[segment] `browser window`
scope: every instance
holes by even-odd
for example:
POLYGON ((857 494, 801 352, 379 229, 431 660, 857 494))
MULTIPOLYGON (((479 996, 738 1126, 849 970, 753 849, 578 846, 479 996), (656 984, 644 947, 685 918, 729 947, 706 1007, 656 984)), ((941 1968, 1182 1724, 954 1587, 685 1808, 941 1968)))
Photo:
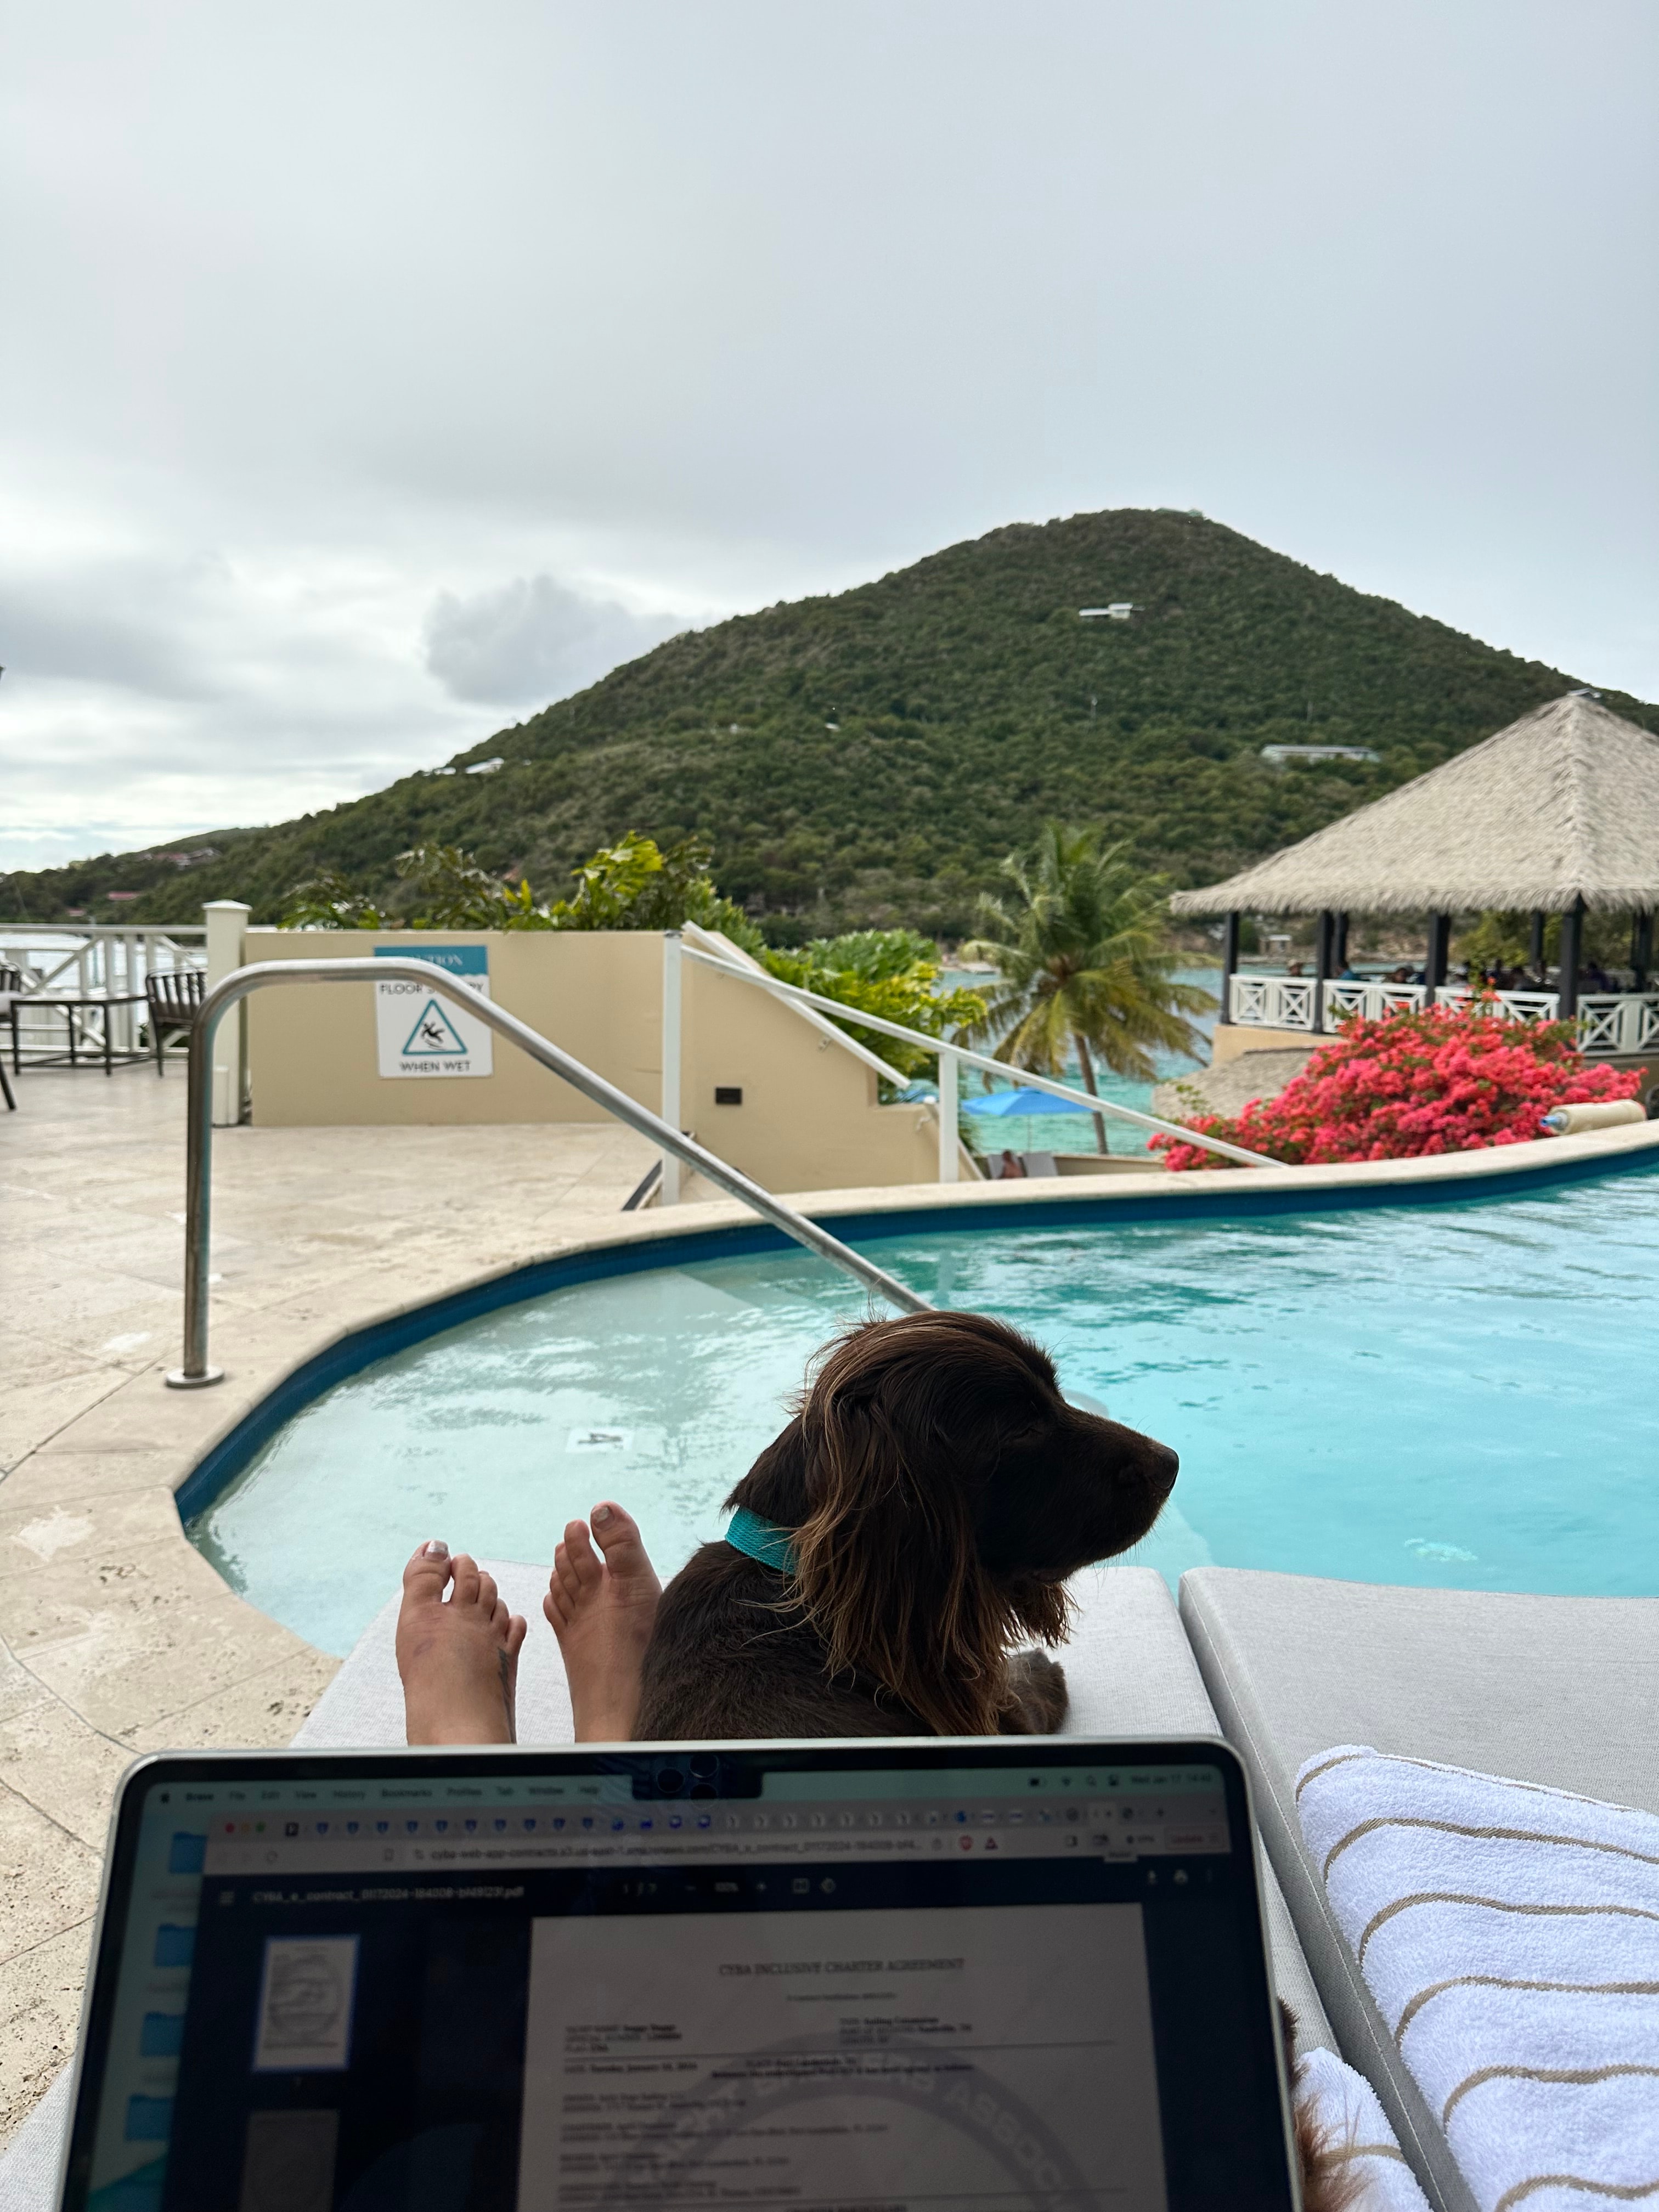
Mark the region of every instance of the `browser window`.
POLYGON ((1253 1881, 1222 1769, 1207 1759, 897 1768, 885 1760, 824 1773, 726 1764, 718 1795, 684 1768, 611 1759, 612 1771, 443 1771, 204 1775, 153 1782, 134 1826, 127 1900, 80 2201, 103 2210, 288 2212, 420 2205, 542 2212, 599 2207, 897 2208, 1178 2208, 1192 2197, 1190 2144, 1170 2144, 1191 2056, 1219 2031, 1240 1974, 1239 1881, 1253 1881))

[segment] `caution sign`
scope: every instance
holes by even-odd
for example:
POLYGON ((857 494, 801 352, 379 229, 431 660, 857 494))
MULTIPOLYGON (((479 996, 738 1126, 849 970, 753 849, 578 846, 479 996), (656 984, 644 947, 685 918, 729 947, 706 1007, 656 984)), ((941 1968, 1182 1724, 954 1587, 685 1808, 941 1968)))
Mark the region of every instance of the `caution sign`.
POLYGON ((382 1078, 488 1077, 493 1073, 493 1032, 467 1010, 468 994, 489 997, 487 946, 423 945, 418 947, 376 947, 377 957, 419 957, 455 976, 459 988, 453 994, 440 993, 428 985, 390 979, 376 985, 379 1072, 382 1078))

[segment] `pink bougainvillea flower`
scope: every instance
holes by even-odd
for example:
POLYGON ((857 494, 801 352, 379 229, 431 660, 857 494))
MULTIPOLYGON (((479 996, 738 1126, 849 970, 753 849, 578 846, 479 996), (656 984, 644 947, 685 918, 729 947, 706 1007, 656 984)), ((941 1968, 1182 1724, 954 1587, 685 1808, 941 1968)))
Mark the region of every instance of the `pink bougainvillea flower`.
MULTIPOLYGON (((1341 1024, 1338 1038, 1315 1051, 1303 1070, 1276 1098, 1254 1101, 1237 1115, 1195 1117, 1187 1125, 1291 1165, 1421 1157, 1528 1141, 1540 1135, 1542 1115, 1559 1105, 1632 1097, 1639 1088, 1639 1074, 1589 1063, 1576 1046, 1569 1024, 1533 1024, 1498 1018, 1488 1000, 1462 1006, 1405 1010, 1375 1021, 1354 1018, 1341 1024)), ((1169 1136, 1152 1139, 1171 1170, 1214 1169, 1227 1164, 1217 1156, 1169 1136)))

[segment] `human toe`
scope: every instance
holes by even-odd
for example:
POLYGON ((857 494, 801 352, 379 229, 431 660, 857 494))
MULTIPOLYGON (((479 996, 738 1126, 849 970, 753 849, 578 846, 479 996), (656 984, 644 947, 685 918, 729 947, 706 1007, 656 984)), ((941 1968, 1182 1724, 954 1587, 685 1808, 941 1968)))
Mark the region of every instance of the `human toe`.
POLYGON ((597 1588, 603 1578, 604 1568, 593 1546, 586 1523, 574 1520, 567 1525, 562 1542, 556 1553, 556 1564, 561 1567, 561 1577, 568 1585, 574 1578, 577 1594, 597 1588))
POLYGON ((508 1617, 506 1628, 505 1646, 508 1662, 515 1661, 527 1633, 527 1622, 524 1616, 513 1614, 508 1617))
POLYGON ((405 1601, 435 1603, 441 1601, 453 1568, 447 1544, 434 1538, 419 1547, 404 1566, 402 1580, 405 1601))
POLYGON ((623 1577, 653 1573, 636 1523, 615 1501, 605 1501, 595 1506, 591 1516, 594 1538, 603 1549, 606 1570, 623 1577))
POLYGON ((455 1554, 453 1560, 453 1585, 450 1601, 453 1604, 473 1606, 478 1602, 482 1578, 475 1560, 469 1554, 455 1554))

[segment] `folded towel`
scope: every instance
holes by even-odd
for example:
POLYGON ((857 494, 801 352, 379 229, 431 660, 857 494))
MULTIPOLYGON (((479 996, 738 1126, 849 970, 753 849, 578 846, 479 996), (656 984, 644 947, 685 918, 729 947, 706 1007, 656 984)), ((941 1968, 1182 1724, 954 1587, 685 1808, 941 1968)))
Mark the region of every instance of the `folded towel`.
POLYGON ((1427 2202, 1400 2148, 1381 2106, 1370 2086, 1333 2052, 1322 2047, 1310 2052, 1297 2069, 1293 2094, 1298 2119, 1311 2124, 1320 2142, 1316 2179, 1326 2180, 1352 2185, 1355 2193, 1346 2198, 1351 2212, 1428 2212, 1427 2202))
POLYGON ((1659 1818, 1639 1811, 1422 1761, 1382 1756, 1369 1747, 1339 1747, 1305 1761, 1296 1784, 1304 1839, 1366 1983, 1484 2212, 1581 2212, 1598 2193, 1610 2201, 1659 2203, 1659 1818))

